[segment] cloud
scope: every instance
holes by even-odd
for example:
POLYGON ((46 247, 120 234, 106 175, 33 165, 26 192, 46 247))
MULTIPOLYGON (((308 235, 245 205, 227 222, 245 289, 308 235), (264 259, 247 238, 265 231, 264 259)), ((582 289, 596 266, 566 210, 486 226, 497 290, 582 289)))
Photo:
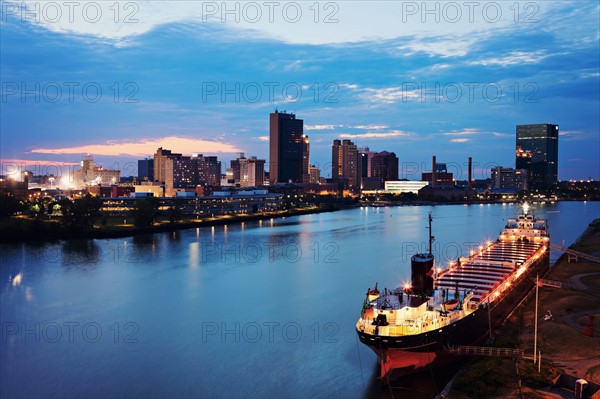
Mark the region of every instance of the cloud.
POLYGON ((372 125, 363 125, 349 126, 349 127, 357 129, 376 130, 385 129, 390 127, 387 125, 378 125, 374 124, 372 125))
POLYGON ((304 125, 304 129, 309 131, 314 130, 332 130, 336 128, 337 127, 341 127, 344 125, 304 125))
POLYGON ((267 135, 263 136, 256 137, 256 140, 263 142, 268 142, 269 140, 269 136, 265 136, 267 135))
POLYGON ((26 159, 2 159, 0 162, 2 164, 2 168, 6 169, 9 165, 22 166, 24 165, 28 167, 33 166, 72 166, 79 165, 79 162, 59 161, 48 160, 26 159))
MULTIPOLYGON (((491 25, 480 13, 473 21, 469 20, 469 10, 460 5, 460 21, 447 21, 443 9, 438 6, 437 15, 425 15, 425 6, 415 3, 378 1, 360 2, 339 2, 319 3, 317 7, 309 2, 268 3, 248 1, 226 2, 210 2, 143 0, 132 2, 99 2, 83 0, 70 8, 60 2, 53 8, 34 0, 22 0, 27 13, 25 20, 55 32, 114 41, 116 46, 131 45, 134 38, 166 25, 184 23, 192 26, 213 28, 219 26, 236 33, 238 37, 265 38, 300 44, 354 43, 364 41, 375 41, 420 35, 425 39, 432 36, 469 38, 473 33, 510 26, 513 21, 507 17, 491 25), (52 12, 57 8, 59 14, 57 18, 52 12), (406 6, 412 6, 415 12, 411 12, 406 6), (443 21, 438 20, 444 15, 443 21)), ((422 51, 424 46, 429 54, 453 55, 464 54, 465 40, 447 39, 443 41, 410 43, 403 47, 413 52, 422 51)), ((9 18, 19 21, 24 12, 16 4, 4 13, 9 18)), ((508 2, 499 13, 506 16, 512 15, 508 2)))
MULTIPOLYGON (((503 67, 527 64, 538 63, 546 58, 550 56, 541 50, 530 52, 514 51, 502 57, 483 59, 469 62, 472 65, 481 65, 485 66, 492 65, 497 65, 503 67)), ((565 54, 563 53, 552 53, 553 56, 565 54)))
POLYGON ((445 135, 454 136, 456 136, 475 135, 481 133, 478 129, 474 128, 466 128, 461 131, 456 131, 442 133, 445 135))
POLYGON ((413 133, 403 131, 399 130, 393 130, 388 132, 373 132, 354 134, 341 134, 340 137, 346 139, 385 139, 395 137, 409 137, 413 136, 413 133))
POLYGON ((453 143, 463 143, 471 141, 471 139, 465 138, 455 138, 457 139, 452 139, 448 142, 453 143))
POLYGON ((225 153, 240 152, 238 148, 230 144, 186 137, 168 136, 169 137, 143 140, 138 142, 126 141, 108 141, 103 144, 93 144, 80 146, 57 148, 38 148, 31 151, 33 153, 56 154, 87 154, 117 156, 146 156, 155 152, 158 147, 169 149, 175 152, 188 153, 196 152, 203 153, 225 153))

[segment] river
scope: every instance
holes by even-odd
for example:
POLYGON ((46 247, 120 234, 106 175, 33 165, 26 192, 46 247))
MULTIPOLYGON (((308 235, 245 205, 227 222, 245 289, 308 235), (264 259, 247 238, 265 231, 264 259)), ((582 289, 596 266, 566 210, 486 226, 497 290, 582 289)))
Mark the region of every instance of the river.
MULTIPOLYGON (((360 398, 378 395, 380 388, 374 382, 377 370, 375 354, 358 343, 354 329, 367 289, 379 281, 379 287, 395 288, 410 278, 410 257, 417 249, 425 250, 427 240, 426 219, 429 211, 433 214, 434 253, 442 266, 480 243, 495 239, 508 218, 516 216, 517 206, 495 204, 364 208, 118 239, 12 244, 0 245, 0 319, 3 333, 0 348, 0 397, 74 398, 79 397, 244 398, 317 397, 360 398)), ((600 212, 599 202, 561 202, 537 206, 536 214, 549 220, 551 242, 568 247, 600 212)))

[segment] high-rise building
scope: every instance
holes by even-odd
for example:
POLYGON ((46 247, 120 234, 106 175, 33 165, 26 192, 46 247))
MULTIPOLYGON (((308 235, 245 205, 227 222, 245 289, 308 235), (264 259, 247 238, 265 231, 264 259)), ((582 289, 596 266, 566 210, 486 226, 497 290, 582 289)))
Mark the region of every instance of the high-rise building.
POLYGON ((372 158, 375 152, 370 151, 368 147, 362 147, 357 149, 357 183, 363 190, 363 180, 371 177, 371 164, 372 158))
POLYGON ((138 160, 138 179, 141 181, 154 181, 154 159, 147 158, 142 160, 138 160))
POLYGON ((215 156, 204 156, 201 154, 194 154, 190 157, 186 156, 166 158, 164 171, 165 175, 165 186, 166 196, 173 196, 175 189, 195 189, 198 185, 207 186, 219 186, 221 181, 221 164, 215 156))
POLYGON ((276 111, 270 114, 270 141, 269 170, 270 184, 293 182, 300 183, 309 181, 310 152, 308 136, 304 135, 303 128, 303 120, 297 119, 295 114, 276 111))
POLYGON ((169 150, 166 150, 161 147, 159 147, 154 155, 154 181, 161 183, 166 183, 166 164, 168 159, 174 159, 181 158, 182 154, 177 153, 173 153, 169 150))
POLYGON ((264 170, 265 160, 260 160, 254 156, 249 158, 243 158, 239 159, 240 169, 240 178, 239 183, 240 187, 253 187, 260 186, 264 185, 264 170))
POLYGON ((371 161, 371 177, 380 179, 381 184, 383 188, 383 182, 388 181, 397 181, 398 179, 399 161, 394 152, 381 151, 373 155, 371 161))
POLYGON ((499 190, 516 190, 518 191, 527 190, 528 178, 526 170, 520 169, 504 168, 500 166, 495 166, 491 171, 492 189, 499 190))
POLYGON ((350 140, 343 140, 341 141, 337 139, 333 141, 332 150, 332 178, 338 180, 342 180, 346 182, 349 187, 356 187, 358 184, 358 169, 357 146, 350 140))
POLYGON ((265 160, 261 160, 254 156, 247 158, 245 157, 244 153, 237 153, 237 159, 231 161, 231 167, 234 185, 241 187, 260 186, 264 185, 264 170, 265 160))
POLYGON ((523 169, 527 171, 528 175, 528 185, 529 189, 549 189, 557 182, 558 178, 557 174, 558 168, 558 144, 559 126, 552 124, 532 124, 528 125, 516 125, 516 169, 523 169))
POLYGON ((315 184, 319 184, 320 182, 320 169, 316 166, 312 165, 311 167, 310 165, 309 173, 310 177, 309 182, 315 184))

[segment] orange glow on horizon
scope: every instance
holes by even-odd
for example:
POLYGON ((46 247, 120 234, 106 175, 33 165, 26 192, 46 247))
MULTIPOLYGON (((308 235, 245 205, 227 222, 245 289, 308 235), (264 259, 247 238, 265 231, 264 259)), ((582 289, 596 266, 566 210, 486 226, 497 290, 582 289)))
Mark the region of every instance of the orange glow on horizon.
POLYGON ((189 137, 167 136, 168 137, 150 139, 137 141, 108 141, 103 144, 92 144, 80 146, 57 148, 38 148, 31 151, 33 153, 56 154, 89 154, 111 156, 147 156, 154 153, 158 147, 166 148, 175 152, 188 153, 192 150, 200 150, 204 153, 228 153, 241 151, 235 145, 219 142, 193 138, 189 137))

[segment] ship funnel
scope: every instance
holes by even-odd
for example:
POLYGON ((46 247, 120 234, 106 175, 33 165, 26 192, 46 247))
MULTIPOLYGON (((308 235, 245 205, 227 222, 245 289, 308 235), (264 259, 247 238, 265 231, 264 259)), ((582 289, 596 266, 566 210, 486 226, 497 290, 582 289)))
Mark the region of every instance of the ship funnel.
POLYGON ((429 253, 417 254, 411 257, 411 272, 412 290, 414 294, 430 294, 433 290, 433 285, 434 281, 433 277, 434 271, 434 257, 432 253, 432 244, 434 240, 432 233, 432 216, 430 211, 428 218, 429 242, 429 253))
POLYGON ((434 259, 433 255, 426 253, 421 254, 412 255, 411 262, 411 269, 412 293, 416 295, 430 293, 433 289, 434 281, 433 277, 434 263, 434 259))

